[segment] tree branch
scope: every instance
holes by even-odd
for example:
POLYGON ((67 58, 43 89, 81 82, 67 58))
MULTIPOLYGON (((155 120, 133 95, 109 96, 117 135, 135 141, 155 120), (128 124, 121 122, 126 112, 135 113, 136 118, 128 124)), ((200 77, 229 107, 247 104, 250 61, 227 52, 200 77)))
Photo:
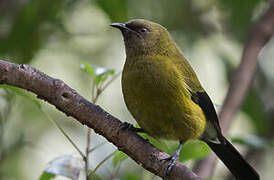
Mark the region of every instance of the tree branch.
MULTIPOLYGON (((28 65, 20 65, 0 60, 0 83, 19 87, 35 93, 37 97, 46 101, 53 105, 68 116, 71 116, 84 125, 86 125, 91 128, 97 133, 105 137, 108 141, 113 143, 120 150, 124 152, 137 162, 139 164, 149 171, 161 177, 164 177, 164 171, 167 166, 167 161, 162 161, 160 160, 169 156, 155 147, 135 133, 121 128, 123 125, 121 121, 106 112, 100 107, 91 103, 84 98, 62 81, 51 77, 28 65)), ((197 180, 201 179, 189 169, 181 163, 177 162, 166 179, 174 179, 197 180)))
MULTIPOLYGON (((233 119, 236 113, 241 106, 250 85, 253 79, 256 69, 258 61, 258 54, 274 33, 274 0, 269 0, 269 8, 263 16, 256 22, 251 27, 247 40, 244 47, 240 65, 236 71, 231 82, 229 89, 223 104, 220 114, 219 113, 220 125, 221 125, 223 134, 226 135, 233 119)), ((216 165, 216 156, 213 154, 195 164, 194 168, 194 172, 195 172, 202 177, 208 177, 212 176, 216 165)))

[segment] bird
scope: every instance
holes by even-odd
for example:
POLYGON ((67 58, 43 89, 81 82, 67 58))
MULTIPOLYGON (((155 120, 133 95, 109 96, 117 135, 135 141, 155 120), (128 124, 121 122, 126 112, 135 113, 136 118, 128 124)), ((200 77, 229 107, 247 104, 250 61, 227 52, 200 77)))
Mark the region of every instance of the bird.
POLYGON ((174 164, 179 158, 179 154, 184 143, 190 140, 194 140, 198 139, 204 141, 215 153, 230 171, 237 180, 256 180, 260 179, 258 173, 247 162, 239 152, 222 134, 217 114, 210 98, 202 86, 195 72, 171 36, 166 28, 159 24, 145 19, 134 19, 124 23, 112 23, 110 26, 117 28, 121 31, 123 37, 125 48, 126 58, 122 73, 122 91, 125 103, 128 109, 141 128, 130 127, 137 132, 144 132, 157 139, 175 140, 179 142, 179 147, 170 157, 165 159, 169 162, 165 171, 165 177, 170 172, 174 164))

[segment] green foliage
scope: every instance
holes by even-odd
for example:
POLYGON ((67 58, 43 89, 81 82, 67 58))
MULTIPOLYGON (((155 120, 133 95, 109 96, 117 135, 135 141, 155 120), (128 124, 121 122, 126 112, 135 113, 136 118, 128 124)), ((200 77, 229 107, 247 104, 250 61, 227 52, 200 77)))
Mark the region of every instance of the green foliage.
MULTIPOLYGON (((210 149, 204 142, 196 140, 194 141, 191 140, 191 141, 186 142, 183 146, 180 155, 180 161, 183 162, 189 160, 198 160, 207 156, 210 151, 210 149)), ((179 145, 178 143, 168 143, 168 145, 165 141, 157 140, 151 137, 146 134, 142 134, 141 136, 146 139, 155 146, 165 152, 166 152, 171 155, 172 153, 176 151, 179 145)))
POLYGON ((94 0, 100 8, 108 15, 112 22, 124 22, 128 20, 128 0, 94 0))
POLYGON ((96 85, 98 86, 100 84, 105 82, 107 78, 111 75, 114 75, 115 73, 116 72, 112 69, 108 69, 104 67, 91 66, 88 62, 83 62, 80 67, 86 72, 90 75, 90 77, 94 80, 96 85))
POLYGON ((124 152, 120 151, 116 151, 113 157, 112 162, 113 166, 115 167, 120 163, 127 159, 128 157, 124 152))
MULTIPOLYGON (((262 95, 256 91, 259 91, 253 87, 251 87, 251 88, 247 93, 242 106, 242 111, 246 113, 249 117, 250 121, 252 124, 257 133, 262 133, 266 132, 269 124, 269 119, 268 115, 265 111, 263 102, 260 97, 262 95)), ((223 60, 225 67, 227 80, 230 81, 232 76, 235 69, 224 56, 220 56, 223 60)))
POLYGON ((253 13, 255 8, 262 0, 243 0, 239 1, 235 0, 222 0, 218 2, 219 6, 221 9, 223 14, 227 16, 227 20, 225 24, 226 28, 227 28, 228 32, 232 32, 233 36, 237 39, 242 41, 247 37, 247 33, 249 26, 250 28, 253 13))
POLYGON ((140 180, 139 176, 135 173, 125 173, 123 177, 123 180, 140 180))
POLYGON ((109 69, 104 67, 100 67, 92 66, 87 62, 83 62, 80 66, 83 71, 87 72, 92 79, 93 79, 93 83, 91 88, 92 90, 92 102, 95 104, 99 96, 108 86, 109 85, 118 77, 120 73, 116 73, 115 75, 115 71, 113 69, 109 69), (110 77, 112 78, 108 81, 105 81, 110 77))
POLYGON ((236 143, 248 146, 248 147, 256 149, 265 149, 267 147, 272 147, 272 149, 274 145, 273 141, 271 141, 262 137, 257 136, 253 135, 249 135, 251 136, 241 137, 233 137, 232 140, 233 143, 236 143))
POLYGON ((89 176, 89 180, 102 180, 102 178, 97 174, 92 174, 89 176))
POLYGON ((57 0, 53 1, 43 0, 30 0, 17 12, 11 29, 8 34, 3 37, 0 36, 0 52, 8 55, 11 57, 15 58, 17 63, 26 63, 32 60, 35 52, 45 43, 48 36, 52 31, 56 30, 56 27, 60 25, 60 21, 58 18, 58 14, 62 7, 64 0, 57 0), (48 28, 43 28, 46 24, 48 28))
POLYGON ((28 100, 29 100, 34 104, 40 109, 41 107, 41 105, 39 101, 36 97, 34 97, 24 90, 23 90, 19 88, 13 87, 15 86, 11 86, 4 84, 0 84, 0 88, 5 88, 3 89, 9 90, 13 92, 17 95, 21 96, 27 99, 28 100))
POLYGON ((203 17, 207 14, 209 10, 212 10, 213 6, 212 8, 213 3, 207 3, 204 7, 204 5, 199 6, 199 8, 196 7, 196 2, 192 1, 189 1, 175 0, 171 3, 168 1, 162 0, 161 2, 162 6, 162 10, 165 11, 166 15, 165 16, 164 15, 162 20, 165 25, 171 30, 176 30, 174 31, 182 32, 182 37, 185 33, 186 34, 188 35, 184 37, 190 41, 187 42, 191 43, 196 40, 197 40, 202 36, 208 35, 215 32, 215 27, 203 20, 203 17))
POLYGON ((51 180, 55 178, 57 176, 54 174, 49 173, 45 171, 44 171, 39 178, 39 180, 51 180))
MULTIPOLYGON (((95 104, 100 94, 107 88, 110 83, 112 83, 115 78, 118 77, 119 73, 115 75, 115 71, 113 69, 109 69, 102 67, 91 66, 88 62, 83 62, 80 66, 83 71, 87 72, 92 79, 93 79, 93 83, 91 88, 92 90, 92 102, 95 104), (108 77, 112 76, 112 78, 106 83, 105 83, 108 78, 108 77)), ((93 179, 99 178, 99 176, 96 176, 96 172, 102 165, 116 153, 116 151, 115 151, 109 155, 102 160, 91 172, 90 171, 89 173, 87 168, 86 169, 86 174, 90 174, 90 176, 94 177, 93 179)), ((89 153, 90 153, 101 146, 102 145, 99 145, 94 148, 89 150, 86 155, 85 157, 87 158, 89 153)), ((89 130, 87 134, 87 139, 91 138, 90 137, 89 130)), ((88 165, 86 163, 86 168, 87 167, 88 165)), ((87 161, 84 162, 87 163, 89 162, 87 161)), ((89 144, 89 143, 90 142, 86 143, 89 144)))
POLYGON ((81 69, 88 73, 91 78, 95 79, 96 77, 94 68, 87 62, 86 61, 84 62, 80 65, 81 69))
MULTIPOLYGON (((186 42, 186 47, 190 49, 189 45, 193 44, 208 35, 215 35, 216 27, 208 22, 212 21, 222 28, 226 34, 230 33, 230 39, 239 41, 243 41, 246 37, 255 9, 264 1, 260 0, 244 0, 240 1, 232 0, 211 1, 177 0, 169 1, 163 0, 153 1, 139 0, 141 1, 125 0, 89 0, 93 5, 96 4, 97 8, 102 10, 112 22, 124 22, 132 18, 146 18, 160 23, 166 26, 175 36, 176 40, 186 42), (216 10, 218 19, 214 21, 214 17, 208 14, 216 10)), ((2 31, 2 26, 0 29, 0 59, 6 57, 20 63, 29 63, 36 54, 47 42, 51 34, 57 34, 63 36, 66 31, 65 26, 63 26, 63 17, 69 17, 69 13, 64 13, 68 8, 64 4, 75 0, 58 0, 54 1, 42 0, 29 0, 14 9, 10 9, 8 15, 10 16, 3 15, 1 11, 3 8, 0 2, 0 26, 4 23, 3 19, 9 23, 7 30, 2 31)), ((270 128, 269 118, 267 114, 264 110, 261 91, 252 89, 247 95, 243 105, 243 110, 250 118, 252 125, 259 134, 264 134, 268 133, 270 128)), ((82 69, 94 80, 94 96, 92 100, 96 101, 97 97, 119 73, 115 74, 114 70, 110 69, 92 66, 88 62, 83 62, 82 69)), ((7 145, 2 141, 3 129, 0 129, 0 165, 6 160, 8 156, 16 157, 17 162, 21 159, 18 151, 25 143, 24 135, 27 128, 22 127, 19 134, 23 134, 17 139, 7 145)), ((207 155, 209 151, 208 146, 204 143, 199 141, 191 141, 184 144, 183 148, 180 155, 180 161, 186 161, 192 159, 199 159, 207 155)), ((273 148, 273 141, 260 136, 249 136, 247 137, 236 137, 232 138, 232 142, 241 144, 251 148, 273 148)), ((17 95, 25 98, 35 104, 41 111, 41 103, 37 98, 26 91, 6 85, 0 85, 0 88, 5 90, 4 99, 9 102, 9 107, 14 105, 11 97, 17 95)), ((140 134, 143 138, 147 139, 160 149, 171 154, 177 149, 178 143, 169 142, 156 140, 145 134, 140 134)), ((128 157, 125 153, 118 151, 113 155, 112 163, 114 167, 119 167, 120 163, 124 162, 128 157)), ((17 167, 14 159, 6 169, 1 166, 2 171, 6 171, 11 174, 7 169, 15 169, 21 178, 20 167, 17 167)), ((135 180, 139 179, 138 174, 134 173, 126 173, 122 175, 124 180, 130 179, 135 180)), ((54 178, 56 175, 44 171, 39 180, 46 180, 54 178)), ((234 71, 230 64, 226 64, 225 69, 230 76, 234 71)), ((113 154, 110 154, 100 162, 96 168, 97 170, 113 154)), ((76 1, 70 4, 71 10, 83 1, 76 1)), ((2 121, 7 121, 8 117, 1 114, 1 128, 4 128, 2 121)), ((102 179, 98 174, 92 173, 90 179, 102 179)), ((101 145, 90 150, 90 154, 94 150, 101 146, 101 145)), ((101 52, 108 52, 104 48, 101 52)), ((0 172, 0 179, 4 176, 0 172)), ((46 114, 48 118, 52 119, 47 113, 46 114)), ((82 53, 77 55, 82 57, 82 53)), ((69 136, 64 132, 64 136, 69 136)), ((229 61, 222 61, 225 63, 229 61)))
POLYGON ((253 126, 256 130, 256 132, 261 133, 263 133, 268 130, 266 129, 269 127, 268 124, 268 117, 264 110, 264 107, 262 102, 258 95, 254 89, 251 89, 248 93, 244 101, 242 109, 245 113, 247 113, 250 119, 253 126))
MULTIPOLYGON (((207 156, 210 151, 210 149, 207 145, 207 144, 201 141, 197 140, 189 140, 191 141, 187 141, 183 146, 180 155, 180 161, 185 162, 183 161, 192 160, 198 160, 207 156)), ((166 152, 171 155, 172 153, 176 151, 179 145, 177 143, 172 145, 171 143, 168 144, 164 141, 157 140, 151 137, 146 134, 140 134, 142 137, 146 139, 155 146, 165 152, 166 152)))
POLYGON ((209 154, 210 150, 210 149, 207 145, 207 144, 201 141, 197 140, 190 140, 192 141, 187 141, 183 146, 181 151, 179 159, 183 162, 189 160, 197 160, 201 159, 205 157, 209 154))
POLYGON ((144 0, 140 0, 138 1, 129 1, 130 11, 129 10, 130 17, 137 18, 143 18, 157 22, 167 27, 170 32, 174 32, 179 41, 182 40, 187 41, 188 45, 192 44, 201 38, 203 38, 207 35, 212 34, 216 32, 216 27, 211 23, 207 23, 212 20, 206 18, 210 12, 214 9, 215 4, 210 1, 176 0, 169 1, 165 0, 150 1, 144 0), (162 13, 154 13, 156 12, 164 12, 162 13))
POLYGON ((159 149, 161 149, 161 150, 171 154, 173 153, 172 149, 171 152, 169 146, 164 142, 166 141, 157 140, 150 136, 144 133, 143 133, 139 135, 141 136, 145 139, 147 140, 159 149))

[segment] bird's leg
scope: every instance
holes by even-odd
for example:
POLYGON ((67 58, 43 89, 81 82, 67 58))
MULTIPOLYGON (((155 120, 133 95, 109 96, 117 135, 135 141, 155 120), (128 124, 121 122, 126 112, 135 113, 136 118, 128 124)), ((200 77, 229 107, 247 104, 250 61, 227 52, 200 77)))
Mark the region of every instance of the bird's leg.
POLYGON ((127 122, 123 122, 122 126, 121 124, 121 129, 124 130, 128 130, 138 133, 144 133, 144 130, 141 128, 137 128, 135 127, 131 124, 127 122))
POLYGON ((184 143, 181 141, 180 140, 180 144, 178 148, 172 155, 167 158, 161 159, 164 160, 168 160, 169 162, 167 168, 166 167, 165 172, 164 176, 168 176, 167 175, 171 170, 177 160, 179 160, 179 155, 181 150, 184 143))

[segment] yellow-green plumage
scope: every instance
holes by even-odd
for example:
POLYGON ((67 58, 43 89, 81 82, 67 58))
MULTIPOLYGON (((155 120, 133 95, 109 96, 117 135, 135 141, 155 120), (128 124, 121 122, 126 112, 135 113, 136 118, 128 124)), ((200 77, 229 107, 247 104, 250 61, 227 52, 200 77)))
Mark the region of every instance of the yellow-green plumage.
POLYGON ((190 88, 187 80, 190 76, 190 72, 183 72, 181 67, 176 65, 177 63, 184 67, 189 64, 176 57, 168 57, 161 55, 152 56, 146 55, 147 56, 135 57, 128 56, 124 67, 122 77, 122 88, 125 101, 128 108, 138 123, 148 134, 154 137, 159 138, 171 139, 185 141, 191 139, 196 139, 200 137, 204 130, 206 123, 205 117, 200 107, 191 100, 191 96, 187 88, 190 88))
POLYGON ((126 61, 123 69, 122 78, 122 88, 125 101, 129 110, 142 129, 148 134, 156 138, 171 139, 180 141, 180 145, 178 149, 171 157, 166 172, 167 174, 178 158, 181 147, 184 142, 191 139, 200 139, 205 141, 230 170, 237 180, 250 179, 258 180, 259 176, 255 170, 250 166, 228 140, 222 135, 217 116, 213 105, 209 97, 202 87, 195 73, 165 28, 158 24, 146 20, 136 19, 125 24, 119 23, 113 23, 112 26, 120 29, 123 35, 126 49, 126 61))
POLYGON ((152 34, 145 39, 143 44, 138 44, 139 42, 134 42, 135 49, 125 41, 126 45, 126 50, 127 56, 122 75, 122 88, 125 101, 128 108, 140 126, 150 135, 156 138, 172 139, 176 140, 185 141, 191 139, 196 139, 200 137, 205 129, 206 123, 205 117, 200 107, 191 100, 191 96, 189 90, 202 91, 203 90, 194 72, 170 36, 166 29, 158 24, 149 22, 145 20, 135 20, 135 25, 144 24, 149 28, 153 29, 152 34))

